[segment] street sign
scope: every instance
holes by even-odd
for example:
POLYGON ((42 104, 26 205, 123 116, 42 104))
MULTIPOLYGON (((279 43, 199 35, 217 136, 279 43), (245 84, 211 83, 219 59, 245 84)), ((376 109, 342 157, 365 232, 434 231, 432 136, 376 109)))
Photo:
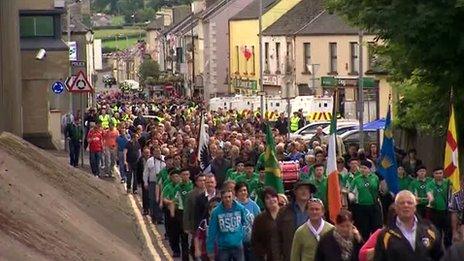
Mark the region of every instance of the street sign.
MULTIPOLYGON (((324 87, 334 87, 338 86, 342 87, 351 86, 355 87, 358 86, 358 79, 355 78, 351 79, 336 78, 332 76, 322 76, 321 79, 321 86, 324 87)), ((371 77, 362 77, 363 88, 372 88, 376 87, 376 83, 375 78, 371 77)))
POLYGON ((57 81, 52 84, 52 91, 56 94, 60 94, 64 91, 65 87, 65 86, 61 81, 57 81))
POLYGON ((85 69, 86 65, 86 61, 71 61, 71 66, 74 67, 84 67, 85 69))
POLYGON ((65 82, 66 89, 69 91, 71 87, 73 82, 75 79, 75 75, 71 75, 73 76, 68 77, 65 82))
POLYGON ((72 83, 70 81, 70 85, 69 92, 93 92, 93 89, 87 78, 84 74, 83 71, 79 71, 72 83))
POLYGON ((321 77, 321 86, 324 87, 334 87, 338 85, 338 82, 336 78, 332 76, 325 76, 321 77))
POLYGON ((258 94, 256 95, 262 96, 266 96, 266 92, 264 91, 260 91, 256 93, 258 94))

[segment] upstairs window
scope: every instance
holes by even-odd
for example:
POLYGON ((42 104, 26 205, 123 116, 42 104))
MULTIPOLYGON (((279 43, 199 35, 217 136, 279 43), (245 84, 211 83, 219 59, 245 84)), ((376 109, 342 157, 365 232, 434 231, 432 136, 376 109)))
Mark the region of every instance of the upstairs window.
POLYGON ((54 17, 50 15, 46 15, 34 16, 25 15, 20 17, 20 37, 54 37, 55 35, 54 21, 54 17))

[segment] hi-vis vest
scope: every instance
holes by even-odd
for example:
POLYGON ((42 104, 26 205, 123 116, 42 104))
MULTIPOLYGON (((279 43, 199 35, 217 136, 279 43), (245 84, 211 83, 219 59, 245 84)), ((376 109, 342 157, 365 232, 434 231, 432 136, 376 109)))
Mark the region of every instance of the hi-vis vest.
POLYGON ((298 125, 300 118, 295 116, 294 116, 291 118, 290 127, 291 132, 294 132, 298 130, 298 125))
POLYGON ((102 128, 106 129, 109 128, 110 118, 111 117, 107 114, 105 115, 100 115, 99 117, 100 123, 101 121, 102 128))

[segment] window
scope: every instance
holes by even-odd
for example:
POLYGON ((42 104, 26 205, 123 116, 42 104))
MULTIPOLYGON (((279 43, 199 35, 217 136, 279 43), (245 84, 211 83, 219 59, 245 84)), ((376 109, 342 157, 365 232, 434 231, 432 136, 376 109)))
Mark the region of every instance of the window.
POLYGON ((304 59, 304 66, 303 70, 305 73, 309 73, 309 69, 311 65, 311 52, 310 43, 303 43, 304 59))
POLYGON ((264 62, 264 71, 265 73, 269 73, 269 43, 266 42, 265 45, 264 55, 265 57, 264 56, 265 61, 264 62))
POLYGON ((337 43, 329 43, 330 61, 330 65, 329 72, 332 73, 336 73, 337 71, 337 43))
POLYGON ((20 17, 20 37, 55 37, 54 22, 54 17, 50 15, 32 16, 24 15, 20 17))
POLYGON ((350 45, 350 52, 351 56, 350 65, 350 70, 351 74, 358 74, 359 70, 359 44, 356 42, 351 42, 350 45))
POLYGON ((292 65, 291 61, 292 57, 292 44, 291 42, 287 42, 286 45, 286 71, 287 73, 291 73, 292 71, 292 65))
POLYGON ((239 74, 240 70, 240 57, 239 46, 237 46, 239 45, 235 46, 236 60, 237 60, 236 63, 236 67, 235 74, 239 74))
POLYGON ((281 43, 277 42, 275 47, 276 49, 276 74, 280 74, 281 70, 280 69, 280 44, 281 43))

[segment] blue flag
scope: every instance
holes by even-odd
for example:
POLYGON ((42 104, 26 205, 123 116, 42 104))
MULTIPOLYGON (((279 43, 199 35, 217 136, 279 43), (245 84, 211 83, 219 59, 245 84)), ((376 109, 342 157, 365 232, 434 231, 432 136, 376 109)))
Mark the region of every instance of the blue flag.
POLYGON ((399 189, 398 183, 397 168, 397 163, 395 157, 394 144, 392 128, 391 123, 391 113, 389 107, 385 123, 383 143, 381 149, 380 153, 379 168, 378 170, 385 180, 387 184, 390 191, 394 194, 398 193, 399 189))

